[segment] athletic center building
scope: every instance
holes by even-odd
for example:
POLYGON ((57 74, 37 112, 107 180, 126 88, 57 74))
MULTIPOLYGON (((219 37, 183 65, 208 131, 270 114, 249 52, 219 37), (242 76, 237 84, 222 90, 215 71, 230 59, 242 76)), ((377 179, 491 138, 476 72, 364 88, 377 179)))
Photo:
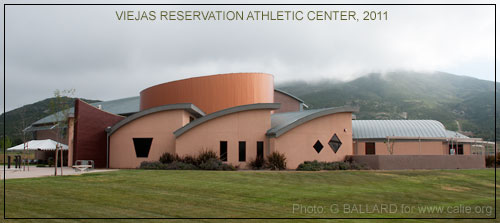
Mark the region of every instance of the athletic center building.
MULTIPOLYGON (((481 139, 475 139, 447 130, 440 122, 432 120, 353 120, 353 113, 360 111, 357 107, 345 106, 317 109, 308 109, 304 101, 286 92, 274 88, 274 79, 272 75, 263 73, 230 73, 184 79, 156 85, 140 91, 140 96, 89 104, 79 100, 75 101, 75 107, 71 110, 67 125, 68 163, 72 164, 77 160, 93 160, 97 168, 138 168, 143 161, 158 161, 162 154, 171 153, 181 156, 196 155, 205 150, 211 150, 217 153, 222 161, 237 165, 244 169, 248 167, 249 162, 259 156, 264 157, 273 152, 284 154, 287 160, 287 168, 294 169, 303 161, 343 161, 348 156, 391 155, 472 155, 471 145, 481 139)), ((57 116, 51 115, 36 122, 24 130, 32 133, 36 139, 52 138, 57 116)))

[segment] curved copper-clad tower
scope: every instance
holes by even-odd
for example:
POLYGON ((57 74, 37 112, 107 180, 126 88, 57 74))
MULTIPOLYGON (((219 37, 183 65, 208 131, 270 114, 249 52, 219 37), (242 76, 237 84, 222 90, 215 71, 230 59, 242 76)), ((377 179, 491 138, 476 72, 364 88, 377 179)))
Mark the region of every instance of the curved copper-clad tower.
POLYGON ((207 114, 231 107, 248 104, 263 103, 274 103, 274 81, 272 75, 263 73, 230 73, 228 74, 222 74, 190 78, 161 84, 150 87, 140 92, 140 109, 142 110, 167 104, 186 103, 192 103, 201 109, 207 114))

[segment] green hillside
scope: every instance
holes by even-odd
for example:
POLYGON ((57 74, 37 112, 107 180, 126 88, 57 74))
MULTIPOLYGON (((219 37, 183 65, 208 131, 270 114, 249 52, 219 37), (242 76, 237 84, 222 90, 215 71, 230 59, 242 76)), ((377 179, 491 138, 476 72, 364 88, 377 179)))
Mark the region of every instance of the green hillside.
POLYGON ((488 140, 494 140, 495 100, 494 90, 495 86, 494 82, 463 76, 459 76, 441 72, 430 74, 410 72, 395 72, 386 74, 370 74, 348 82, 329 81, 313 82, 296 81, 277 84, 277 87, 302 99, 312 108, 318 108, 344 105, 349 104, 360 106, 360 112, 356 114, 358 119, 434 119, 440 121, 450 130, 458 130, 457 121, 460 125, 462 131, 469 131, 473 133, 473 137, 478 137, 488 140))
MULTIPOLYGON (((3 127, 4 123, 4 114, 6 119, 5 134, 10 138, 14 145, 22 143, 22 130, 34 122, 49 115, 50 115, 50 101, 55 98, 49 98, 32 104, 21 106, 23 107, 12 110, 0 115, 0 127, 3 127)), ((73 106, 75 98, 64 97, 61 99, 71 107, 73 106)), ((82 99, 84 101, 88 103, 99 102, 98 100, 82 99)), ((3 128, 0 129, 0 134, 3 135, 3 128)), ((30 137, 28 133, 27 137, 30 137)))

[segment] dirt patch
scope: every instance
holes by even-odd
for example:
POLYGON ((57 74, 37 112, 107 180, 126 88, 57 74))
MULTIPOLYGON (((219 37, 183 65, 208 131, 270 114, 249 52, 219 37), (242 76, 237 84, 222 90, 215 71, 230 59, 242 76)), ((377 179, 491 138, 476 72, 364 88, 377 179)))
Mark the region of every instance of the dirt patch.
POLYGON ((453 191, 459 192, 468 191, 472 189, 467 187, 455 186, 445 185, 440 187, 444 190, 453 191))
POLYGON ((396 174, 387 173, 381 172, 375 172, 375 175, 388 176, 392 177, 396 177, 398 175, 396 174))

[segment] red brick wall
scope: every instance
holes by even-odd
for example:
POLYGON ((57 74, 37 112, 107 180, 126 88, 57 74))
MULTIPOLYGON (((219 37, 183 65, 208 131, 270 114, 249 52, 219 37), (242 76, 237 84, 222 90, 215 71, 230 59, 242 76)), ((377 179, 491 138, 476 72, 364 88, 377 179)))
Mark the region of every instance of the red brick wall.
POLYGON ((107 139, 107 135, 105 131, 106 127, 111 126, 123 119, 124 117, 105 112, 97 108, 79 100, 75 100, 75 121, 73 157, 73 161, 80 160, 93 160, 97 168, 106 168, 107 139))
POLYGON ((55 141, 59 141, 64 144, 68 144, 68 142, 67 137, 63 137, 62 140, 62 141, 56 138, 57 133, 55 129, 54 131, 53 129, 51 130, 40 130, 36 132, 36 139, 39 140, 47 139, 51 139, 55 141))

